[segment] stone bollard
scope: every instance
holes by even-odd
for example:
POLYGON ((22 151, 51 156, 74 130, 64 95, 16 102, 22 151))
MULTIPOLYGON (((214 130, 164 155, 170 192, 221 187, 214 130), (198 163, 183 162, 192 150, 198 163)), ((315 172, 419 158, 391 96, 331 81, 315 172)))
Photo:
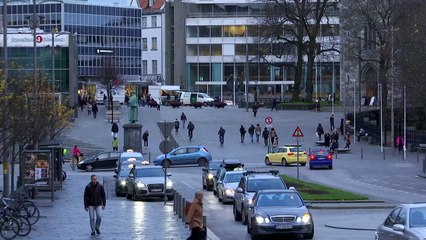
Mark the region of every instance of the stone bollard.
POLYGON ((185 206, 189 203, 184 199, 186 198, 183 198, 183 203, 184 203, 182 207, 182 222, 186 223, 185 222, 186 218, 186 215, 184 211, 185 206))
POLYGON ((386 160, 385 148, 384 150, 383 148, 383 160, 386 160))
POLYGON ((148 159, 150 165, 151 163, 151 152, 148 152, 148 159))
POLYGON ((363 148, 361 146, 361 159, 363 159, 363 148))
POLYGON ((183 203, 183 199, 181 195, 179 195, 179 201, 178 214, 179 218, 182 218, 182 212, 183 206, 182 208, 183 203))
POLYGON ((417 162, 419 162, 419 152, 417 150, 417 162))
POLYGON ((176 196, 177 196, 176 190, 173 195, 173 211, 176 212, 176 200, 177 202, 176 198, 177 200, 176 196))

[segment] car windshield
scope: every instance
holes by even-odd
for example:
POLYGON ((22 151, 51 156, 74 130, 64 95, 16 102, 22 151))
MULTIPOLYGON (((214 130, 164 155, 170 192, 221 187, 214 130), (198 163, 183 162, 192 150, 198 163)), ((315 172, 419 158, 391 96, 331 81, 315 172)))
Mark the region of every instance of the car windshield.
POLYGON ((325 156, 329 154, 328 151, 329 150, 321 149, 316 149, 318 150, 314 150, 313 149, 312 154, 320 156, 325 156))
POLYGON ((118 176, 123 177, 127 177, 129 175, 130 169, 124 169, 120 171, 120 175, 118 176))
POLYGON ((213 162, 209 164, 209 170, 217 170, 220 166, 220 162, 213 162))
POLYGON ((232 174, 226 174, 224 181, 226 183, 228 183, 239 182, 241 178, 243 175, 243 173, 234 173, 232 174))
POLYGON ((411 208, 410 211, 410 228, 415 228, 426 227, 426 207, 419 207, 417 208, 411 208))
POLYGON ((258 196, 257 205, 257 206, 262 207, 272 206, 287 207, 299 207, 303 206, 303 202, 302 201, 297 193, 262 193, 258 196))
POLYGON ((136 176, 139 177, 164 177, 164 173, 162 169, 160 168, 144 168, 142 169, 137 169, 137 173, 136 176))
POLYGON ((248 192, 255 192, 259 190, 279 189, 286 189, 285 185, 283 183, 280 179, 274 179, 276 178, 272 179, 255 179, 248 181, 247 193, 248 192))

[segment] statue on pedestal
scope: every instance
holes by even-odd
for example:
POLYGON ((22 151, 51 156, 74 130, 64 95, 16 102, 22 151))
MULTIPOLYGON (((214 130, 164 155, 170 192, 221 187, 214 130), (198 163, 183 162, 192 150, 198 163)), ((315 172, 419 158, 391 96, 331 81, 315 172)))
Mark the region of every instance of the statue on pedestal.
POLYGON ((136 92, 132 92, 129 102, 129 106, 130 108, 128 113, 129 123, 137 123, 138 121, 138 99, 136 95, 136 92))

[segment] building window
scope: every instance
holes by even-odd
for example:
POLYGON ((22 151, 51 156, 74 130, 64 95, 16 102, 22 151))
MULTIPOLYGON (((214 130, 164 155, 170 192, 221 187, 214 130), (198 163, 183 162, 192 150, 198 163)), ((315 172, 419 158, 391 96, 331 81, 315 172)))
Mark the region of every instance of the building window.
POLYGON ((157 60, 152 60, 152 74, 157 74, 157 60))
POLYGON ((142 75, 147 75, 147 60, 143 60, 142 63, 142 75))
POLYGON ((151 26, 153 27, 157 27, 157 17, 156 16, 152 16, 151 19, 151 26))
POLYGON ((147 17, 142 17, 142 28, 147 28, 147 17))
POLYGON ((156 37, 152 37, 152 46, 151 50, 157 50, 158 49, 157 46, 157 38, 156 37))
POLYGON ((142 38, 142 49, 143 51, 147 51, 147 50, 148 46, 147 48, 148 43, 147 42, 147 38, 142 38))

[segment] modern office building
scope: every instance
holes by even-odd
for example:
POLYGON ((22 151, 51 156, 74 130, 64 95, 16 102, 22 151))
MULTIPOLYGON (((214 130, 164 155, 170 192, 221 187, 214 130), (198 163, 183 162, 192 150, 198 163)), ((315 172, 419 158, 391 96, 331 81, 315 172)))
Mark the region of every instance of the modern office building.
POLYGON ((165 23, 165 0, 141 0, 140 4, 143 11, 142 19, 141 23, 142 27, 142 82, 155 83, 165 83, 165 46, 165 23))
MULTIPOLYGON (((33 27, 34 23, 42 30, 47 33, 54 31, 62 32, 64 31, 69 32, 75 36, 78 48, 78 79, 80 83, 87 83, 94 82, 100 79, 106 63, 116 66, 118 78, 123 82, 129 81, 140 80, 142 75, 141 26, 141 22, 142 10, 139 6, 139 2, 130 0, 111 1, 91 0, 64 0, 61 2, 56 2, 42 1, 39 5, 37 0, 35 10, 37 16, 34 22, 32 17, 34 9, 32 4, 30 4, 26 1, 13 1, 8 4, 8 12, 9 16, 8 27, 13 28, 33 27)), ((94 90, 88 89, 94 95, 94 90)))
MULTIPOLYGON (((222 96, 226 99, 233 99, 232 95, 245 93, 244 85, 246 78, 245 73, 246 65, 248 61, 248 92, 252 97, 255 91, 260 98, 270 98, 274 96, 285 98, 290 96, 291 86, 294 80, 295 51, 289 51, 289 55, 282 58, 276 58, 272 52, 260 58, 257 53, 262 44, 258 42, 259 30, 259 18, 265 16, 261 3, 253 1, 244 1, 240 0, 232 1, 223 0, 213 1, 185 0, 176 0, 166 4, 166 33, 172 36, 166 36, 166 52, 170 52, 166 64, 166 72, 171 71, 171 79, 165 79, 170 84, 179 84, 188 90, 206 92, 213 96, 222 96)), ((314 87, 315 96, 324 98, 333 92, 339 95, 339 53, 330 53, 317 56, 315 65, 316 79, 314 87)), ((339 38, 339 20, 337 15, 330 18, 327 26, 322 29, 323 34, 320 38, 321 44, 328 44, 332 41, 338 44, 339 38)))

